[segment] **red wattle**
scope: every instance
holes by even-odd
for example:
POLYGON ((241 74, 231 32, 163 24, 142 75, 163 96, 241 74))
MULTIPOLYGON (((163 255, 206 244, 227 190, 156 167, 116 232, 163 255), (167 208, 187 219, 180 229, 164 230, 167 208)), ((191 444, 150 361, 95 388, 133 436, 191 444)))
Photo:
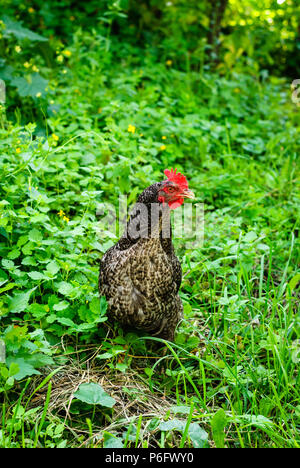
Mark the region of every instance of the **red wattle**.
POLYGON ((182 198, 178 198, 180 199, 177 199, 168 203, 170 209, 175 209, 182 205, 184 201, 184 199, 182 198))

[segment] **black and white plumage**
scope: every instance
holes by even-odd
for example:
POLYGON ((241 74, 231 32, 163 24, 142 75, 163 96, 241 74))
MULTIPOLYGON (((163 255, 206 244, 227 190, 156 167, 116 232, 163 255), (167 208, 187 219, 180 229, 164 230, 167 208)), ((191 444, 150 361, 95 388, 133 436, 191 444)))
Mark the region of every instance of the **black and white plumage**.
POLYGON ((173 341, 176 327, 182 316, 183 308, 178 292, 182 277, 181 265, 175 254, 171 236, 170 211, 183 203, 183 198, 193 198, 193 194, 188 188, 185 177, 173 170, 164 172, 169 175, 167 180, 153 184, 142 192, 130 216, 125 232, 118 242, 105 253, 100 262, 99 289, 100 295, 105 296, 108 302, 108 315, 110 319, 116 320, 122 324, 142 330, 149 334, 173 341))

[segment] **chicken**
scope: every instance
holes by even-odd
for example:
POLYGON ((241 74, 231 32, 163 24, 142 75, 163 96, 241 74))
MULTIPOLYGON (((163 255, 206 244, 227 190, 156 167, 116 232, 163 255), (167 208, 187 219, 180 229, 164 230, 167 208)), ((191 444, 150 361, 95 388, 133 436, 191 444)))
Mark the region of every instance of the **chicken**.
POLYGON ((180 263, 174 252, 170 220, 170 211, 182 205, 185 198, 194 198, 194 194, 189 190, 186 178, 176 170, 167 170, 163 171, 168 178, 164 181, 155 183, 144 190, 139 197, 131 213, 124 233, 120 240, 105 253, 100 262, 99 291, 101 296, 105 296, 108 303, 108 317, 112 320, 117 320, 120 324, 142 330, 151 335, 173 341, 176 327, 182 316, 183 308, 178 292, 182 278, 182 272, 180 263))

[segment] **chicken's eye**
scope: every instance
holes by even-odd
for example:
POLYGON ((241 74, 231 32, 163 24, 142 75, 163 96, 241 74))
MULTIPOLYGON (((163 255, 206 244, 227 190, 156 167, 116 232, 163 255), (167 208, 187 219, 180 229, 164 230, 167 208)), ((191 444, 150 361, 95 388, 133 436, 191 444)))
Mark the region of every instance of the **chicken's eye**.
POLYGON ((175 188, 173 187, 168 187, 168 192, 172 192, 171 193, 175 191, 175 188))

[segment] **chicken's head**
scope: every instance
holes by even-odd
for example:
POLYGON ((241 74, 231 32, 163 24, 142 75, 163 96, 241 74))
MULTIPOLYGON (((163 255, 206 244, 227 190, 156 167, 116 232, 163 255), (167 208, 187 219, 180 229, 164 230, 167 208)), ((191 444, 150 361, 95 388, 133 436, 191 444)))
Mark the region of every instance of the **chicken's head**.
POLYGON ((184 201, 184 197, 185 198, 195 199, 194 193, 188 188, 188 183, 185 176, 179 172, 177 172, 177 169, 173 170, 166 169, 163 173, 167 176, 167 180, 163 181, 160 189, 158 195, 158 201, 162 203, 167 203, 170 209, 174 209, 182 205, 184 201))

